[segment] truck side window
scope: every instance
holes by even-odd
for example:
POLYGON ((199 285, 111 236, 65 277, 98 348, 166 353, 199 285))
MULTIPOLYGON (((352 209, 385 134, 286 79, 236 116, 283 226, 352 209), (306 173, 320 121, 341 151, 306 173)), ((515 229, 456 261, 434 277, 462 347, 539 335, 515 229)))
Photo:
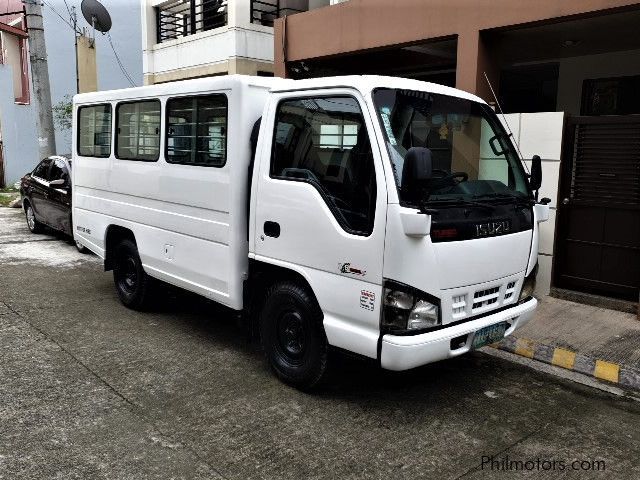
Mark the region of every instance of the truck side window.
POLYGON ((78 123, 77 130, 78 152, 79 156, 100 157, 105 158, 110 156, 111 150, 111 104, 101 104, 99 105, 85 106, 78 108, 78 123))
POLYGON ((359 104, 353 97, 344 96, 308 98, 283 101, 279 104, 276 117, 270 175, 274 178, 308 182, 318 190, 342 227, 349 233, 367 235, 372 232, 375 214, 376 186, 374 163, 369 140, 359 104))
POLYGON ((160 102, 156 100, 147 100, 143 101, 119 103, 116 108, 117 135, 116 140, 116 158, 126 160, 156 161, 159 157, 160 123, 160 102))
POLYGON ((228 104, 226 95, 221 94, 187 97, 172 98, 167 101, 166 159, 168 163, 202 166, 222 167, 226 164, 227 130, 227 116, 228 104))

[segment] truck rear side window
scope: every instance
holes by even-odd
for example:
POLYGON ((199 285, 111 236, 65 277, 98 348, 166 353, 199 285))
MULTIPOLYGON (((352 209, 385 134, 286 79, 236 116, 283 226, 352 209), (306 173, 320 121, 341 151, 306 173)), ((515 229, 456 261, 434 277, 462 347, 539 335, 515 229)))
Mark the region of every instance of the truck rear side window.
POLYGON ((116 140, 116 155, 117 159, 148 161, 155 161, 159 159, 160 124, 161 120, 160 109, 160 102, 155 99, 135 102, 119 103, 116 108, 117 135, 116 140))
POLYGON ((111 150, 111 104, 101 104, 99 105, 85 106, 78 108, 78 119, 77 132, 78 152, 79 156, 98 157, 106 158, 110 156, 111 150))
POLYGON ((359 104, 352 96, 309 98, 283 101, 279 105, 276 117, 271 168, 271 176, 275 178, 308 182, 318 190, 342 227, 349 233, 367 235, 372 232, 375 214, 376 184, 374 163, 368 136, 359 104))
POLYGON ((170 163, 214 167, 222 167, 226 164, 227 146, 227 117, 228 103, 226 95, 220 94, 212 95, 172 98, 167 101, 166 161, 170 163))

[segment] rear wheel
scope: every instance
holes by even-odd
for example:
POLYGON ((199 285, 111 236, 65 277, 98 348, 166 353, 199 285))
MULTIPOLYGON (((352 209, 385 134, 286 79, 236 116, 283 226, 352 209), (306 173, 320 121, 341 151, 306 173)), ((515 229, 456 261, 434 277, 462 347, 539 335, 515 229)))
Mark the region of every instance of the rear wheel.
POLYGON ((76 240, 74 240, 75 245, 79 253, 85 254, 89 252, 89 251, 80 241, 76 240))
POLYGON ((41 233, 43 230, 43 225, 36 220, 34 211, 30 203, 26 203, 25 210, 26 219, 29 230, 33 233, 41 233))
POLYGON ((309 389, 317 385, 326 371, 328 354, 328 345, 322 323, 322 313, 316 301, 306 288, 289 281, 284 281, 273 286, 268 293, 260 317, 260 325, 261 343, 271 367, 278 377, 286 383, 301 389, 309 389))
POLYGON ((149 306, 152 295, 153 279, 147 275, 143 268, 138 252, 136 244, 132 240, 126 239, 120 242, 114 249, 114 267, 113 271, 114 281, 119 299, 123 304, 129 308, 137 310, 143 310, 149 306))

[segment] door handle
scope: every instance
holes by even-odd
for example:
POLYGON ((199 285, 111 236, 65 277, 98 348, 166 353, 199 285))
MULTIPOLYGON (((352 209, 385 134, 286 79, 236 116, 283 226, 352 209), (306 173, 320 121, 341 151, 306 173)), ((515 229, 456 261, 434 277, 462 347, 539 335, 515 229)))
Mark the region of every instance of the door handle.
POLYGON ((564 198, 562 201, 563 204, 566 205, 570 203, 570 202, 569 198, 564 198))
POLYGON ((281 231, 279 223, 271 221, 266 221, 264 224, 263 228, 264 234, 270 237, 277 238, 280 236, 280 231, 281 231))

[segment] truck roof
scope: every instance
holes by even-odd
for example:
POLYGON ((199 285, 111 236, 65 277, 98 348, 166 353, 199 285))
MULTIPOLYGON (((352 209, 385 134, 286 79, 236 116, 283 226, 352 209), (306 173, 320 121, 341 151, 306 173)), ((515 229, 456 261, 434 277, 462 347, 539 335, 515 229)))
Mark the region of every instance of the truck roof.
POLYGON ((345 76, 322 77, 298 80, 282 79, 271 88, 272 91, 277 92, 325 88, 338 87, 345 87, 354 88, 363 92, 368 92, 378 88, 396 88, 400 89, 424 91, 467 99, 482 103, 486 103, 483 99, 465 91, 433 83, 398 77, 371 75, 349 75, 345 76))
POLYGON ((78 104, 110 101, 142 98, 163 95, 170 95, 196 93, 210 90, 229 89, 241 86, 252 86, 269 89, 279 82, 284 81, 280 78, 239 75, 226 75, 176 81, 145 86, 78 94, 73 97, 73 101, 78 104))
POLYGON ((168 95, 197 93, 210 90, 225 89, 242 86, 250 86, 267 89, 276 92, 318 89, 337 87, 353 88, 365 93, 369 92, 377 88, 394 88, 424 91, 467 99, 478 102, 485 103, 481 98, 467 92, 438 84, 397 77, 370 75, 358 75, 323 77, 298 80, 286 79, 275 77, 263 77, 243 75, 226 75, 178 81, 139 87, 78 94, 74 96, 74 103, 79 104, 142 98, 163 95, 168 95))

